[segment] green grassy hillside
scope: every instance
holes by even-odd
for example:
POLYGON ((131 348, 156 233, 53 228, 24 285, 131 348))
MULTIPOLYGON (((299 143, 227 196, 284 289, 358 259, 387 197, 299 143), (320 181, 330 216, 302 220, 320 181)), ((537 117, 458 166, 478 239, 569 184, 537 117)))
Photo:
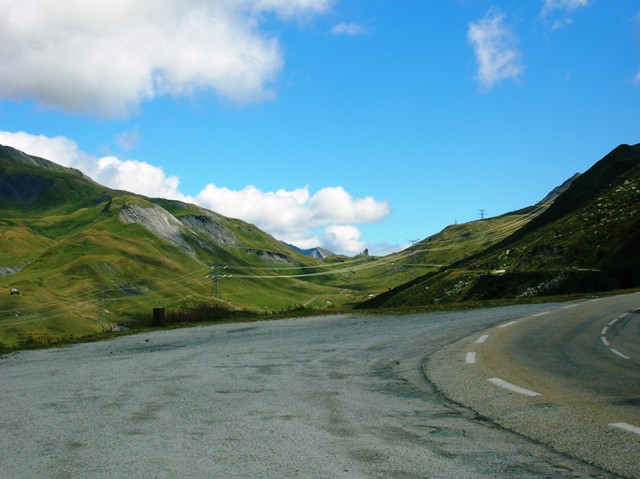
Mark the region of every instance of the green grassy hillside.
POLYGON ((302 255, 248 223, 178 201, 141 196, 100 186, 79 172, 0 145, 0 351, 71 339, 109 331, 118 324, 148 326, 153 308, 166 308, 168 321, 217 321, 234 315, 309 310, 321 311, 380 307, 411 308, 476 300, 525 298, 544 295, 607 290, 640 286, 640 146, 620 146, 587 172, 568 181, 537 205, 493 218, 448 227, 402 251, 382 257, 360 255, 353 258, 334 256, 321 260, 302 255), (20 291, 19 295, 8 294, 13 287, 20 291))
POLYGON ((365 307, 403 307, 475 300, 483 300, 606 291, 640 286, 640 145, 632 146, 623 145, 617 148, 572 183, 548 208, 494 244, 476 251, 466 248, 460 249, 462 258, 434 273, 425 275, 365 304, 365 307))
POLYGON ((109 189, 97 184, 76 170, 61 167, 45 160, 29 156, 7 147, 0 147, 0 268, 14 273, 0 276, 0 323, 0 341, 5 348, 37 341, 53 341, 109 330, 116 324, 140 321, 151 315, 152 307, 164 307, 169 311, 210 310, 219 315, 240 310, 257 313, 285 310, 298 307, 319 308, 361 300, 361 293, 334 286, 326 281, 295 277, 323 265, 321 261, 301 255, 250 224, 221 216, 193 205, 168 200, 147 198, 109 189), (22 294, 13 296, 7 293, 15 287, 22 294))

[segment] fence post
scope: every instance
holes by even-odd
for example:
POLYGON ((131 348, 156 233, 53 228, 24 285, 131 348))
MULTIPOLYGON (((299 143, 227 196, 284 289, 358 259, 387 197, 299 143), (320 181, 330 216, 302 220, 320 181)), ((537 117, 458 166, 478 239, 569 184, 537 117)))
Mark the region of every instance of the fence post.
POLYGON ((156 327, 160 327, 165 325, 165 308, 153 308, 153 313, 152 326, 156 327))

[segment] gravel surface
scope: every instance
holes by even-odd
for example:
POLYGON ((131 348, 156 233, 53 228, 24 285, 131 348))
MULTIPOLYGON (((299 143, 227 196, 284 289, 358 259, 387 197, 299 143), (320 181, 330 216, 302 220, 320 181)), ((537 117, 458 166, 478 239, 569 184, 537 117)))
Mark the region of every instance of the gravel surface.
POLYGON ((128 336, 114 340, 59 349, 16 353, 0 359, 0 476, 8 478, 360 478, 610 478, 614 476, 550 450, 477 417, 473 412, 445 400, 424 376, 424 359, 445 345, 503 321, 544 310, 544 306, 532 305, 480 311, 399 316, 339 316, 194 328, 128 336))

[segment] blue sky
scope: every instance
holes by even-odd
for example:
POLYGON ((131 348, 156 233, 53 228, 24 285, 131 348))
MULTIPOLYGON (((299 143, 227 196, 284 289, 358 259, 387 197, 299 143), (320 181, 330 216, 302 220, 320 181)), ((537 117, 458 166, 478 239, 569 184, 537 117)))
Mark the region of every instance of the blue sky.
POLYGON ((593 0, 314 0, 135 0, 78 2, 71 0, 0 0, 0 142, 81 170, 103 184, 147 195, 182 199, 255 224, 278 238, 305 247, 320 246, 350 255, 366 249, 381 255, 430 235, 453 223, 478 220, 480 208, 490 217, 533 204, 575 172, 583 172, 620 143, 640 143, 640 2, 593 0))

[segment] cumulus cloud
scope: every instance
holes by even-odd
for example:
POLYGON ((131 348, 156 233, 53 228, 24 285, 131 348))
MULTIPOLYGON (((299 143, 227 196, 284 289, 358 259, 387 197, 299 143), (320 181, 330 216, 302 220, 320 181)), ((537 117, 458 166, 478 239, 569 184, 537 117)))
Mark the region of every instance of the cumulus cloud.
POLYGON ((502 80, 519 78, 523 71, 520 53, 517 46, 518 42, 516 35, 505 23, 506 17, 503 13, 496 9, 491 9, 484 17, 477 21, 469 23, 467 38, 474 50, 478 68, 477 78, 484 88, 489 89, 502 80))
POLYGON ((331 28, 330 32, 334 35, 352 36, 356 36, 366 34, 369 30, 364 26, 360 24, 354 23, 339 23, 331 28))
POLYGON ((273 96, 273 88, 283 65, 282 50, 277 38, 263 29, 265 14, 273 14, 282 20, 317 15, 328 11, 333 0, 148 0, 94 0, 90 2, 59 0, 21 0, 0 2, 0 97, 19 100, 32 99, 43 105, 72 111, 91 112, 108 117, 124 116, 136 111, 142 102, 164 95, 188 95, 195 91, 210 90, 224 98, 241 103, 262 100, 273 96))
POLYGON ((85 162, 85 156, 79 151, 76 143, 68 138, 60 136, 54 137, 48 137, 44 135, 34 135, 24 132, 12 132, 0 131, 0 144, 10 146, 31 155, 36 156, 53 161, 61 166, 74 167, 80 169, 85 168, 84 172, 88 174, 86 169, 91 161, 85 162))
POLYGON ((390 205, 385 201, 378 201, 371 197, 355 198, 342 187, 324 187, 312 195, 308 186, 291 190, 263 191, 253 186, 247 186, 239 191, 210 184, 205 185, 194 198, 180 192, 179 177, 166 174, 161 168, 148 163, 135 160, 124 160, 114 156, 97 157, 83 152, 73 140, 65 137, 50 137, 22 132, 0 132, 0 144, 11 146, 27 153, 53 161, 61 165, 75 168, 80 170, 96 181, 106 186, 152 197, 161 197, 195 203, 224 215, 244 220, 257 226, 279 239, 303 248, 321 246, 340 253, 359 253, 367 246, 355 225, 380 222, 390 214, 390 205))
POLYGON ((283 189, 273 192, 264 192, 253 186, 248 186, 241 190, 234 190, 209 184, 196 197, 197 203, 226 216, 240 218, 258 226, 278 238, 301 247, 321 246, 335 251, 353 253, 359 252, 365 243, 354 232, 355 224, 365 224, 383 221, 390 213, 390 205, 384 201, 378 201, 370 197, 355 199, 341 187, 325 187, 312 195, 307 187, 288 191, 283 189), (324 236, 320 238, 312 231, 319 228, 324 228, 324 236))
POLYGON ((326 228, 324 232, 324 243, 328 249, 335 251, 339 251, 362 252, 366 247, 367 243, 361 240, 361 232, 355 227, 351 225, 334 225, 326 228))
POLYGON ((152 197, 161 197, 189 201, 189 197, 179 192, 179 179, 175 176, 167 176, 162 169, 145 162, 133 160, 122 160, 114 156, 96 157, 81 151, 76 143, 71 139, 59 136, 51 138, 44 135, 34 135, 24 132, 0 132, 0 144, 11 146, 29 154, 47 159, 61 165, 78 169, 99 183, 115 189, 121 189, 152 197))

